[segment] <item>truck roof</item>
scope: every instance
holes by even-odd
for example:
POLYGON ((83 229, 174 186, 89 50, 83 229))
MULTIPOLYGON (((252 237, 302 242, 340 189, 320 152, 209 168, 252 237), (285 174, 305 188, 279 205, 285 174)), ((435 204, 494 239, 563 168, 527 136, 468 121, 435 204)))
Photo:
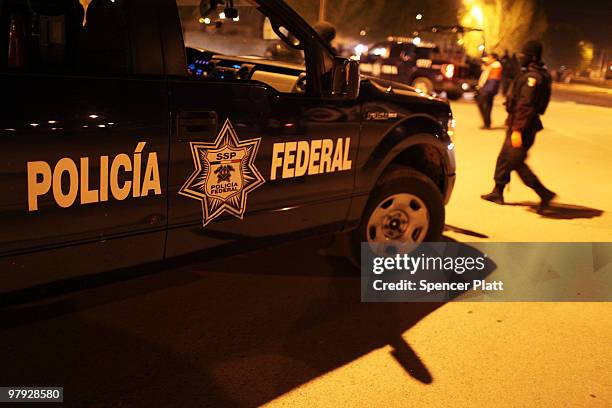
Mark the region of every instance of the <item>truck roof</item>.
POLYGON ((419 41, 415 42, 415 37, 401 37, 389 36, 388 38, 387 36, 387 41, 399 44, 404 43, 410 43, 420 48, 435 48, 438 46, 434 43, 422 41, 419 38, 419 41))

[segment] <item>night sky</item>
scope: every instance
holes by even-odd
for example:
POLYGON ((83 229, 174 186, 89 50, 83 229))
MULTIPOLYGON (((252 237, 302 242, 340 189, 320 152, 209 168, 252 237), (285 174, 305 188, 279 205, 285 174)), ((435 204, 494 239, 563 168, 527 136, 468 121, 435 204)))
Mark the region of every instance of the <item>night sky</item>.
POLYGON ((612 20, 612 0, 535 0, 542 5, 547 15, 549 25, 553 26, 557 24, 570 24, 575 26, 581 30, 584 34, 585 40, 589 40, 594 42, 596 47, 612 48, 612 37, 610 28, 612 20))

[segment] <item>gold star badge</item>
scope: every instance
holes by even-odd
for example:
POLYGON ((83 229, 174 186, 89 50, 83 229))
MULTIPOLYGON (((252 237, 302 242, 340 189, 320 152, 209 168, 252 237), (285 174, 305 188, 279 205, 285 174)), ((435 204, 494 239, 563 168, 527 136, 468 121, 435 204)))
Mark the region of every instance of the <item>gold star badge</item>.
POLYGON ((536 78, 532 77, 528 77, 527 80, 528 80, 527 85, 530 87, 536 87, 534 86, 538 83, 537 82, 536 78))
POLYGON ((254 164, 261 138, 240 141, 228 118, 213 143, 195 142, 190 143, 195 170, 179 191, 179 194, 201 201, 203 216, 203 227, 224 213, 230 214, 242 220, 246 209, 247 195, 266 182, 254 164))

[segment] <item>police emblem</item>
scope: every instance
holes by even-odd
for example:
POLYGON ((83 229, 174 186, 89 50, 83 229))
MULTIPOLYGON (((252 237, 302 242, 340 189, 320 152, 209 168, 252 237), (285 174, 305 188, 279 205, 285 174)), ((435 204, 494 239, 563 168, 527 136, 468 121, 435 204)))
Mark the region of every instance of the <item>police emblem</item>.
POLYGON ((224 213, 230 214, 242 220, 246 209, 247 195, 265 182, 263 177, 255 166, 254 162, 257 154, 261 138, 240 141, 229 120, 227 120, 213 143, 195 142, 190 143, 195 170, 179 191, 179 194, 201 201, 203 216, 203 227, 224 213))
POLYGON ((532 77, 528 77, 527 80, 528 80, 527 85, 530 87, 536 87, 534 86, 538 83, 537 82, 536 78, 532 77))

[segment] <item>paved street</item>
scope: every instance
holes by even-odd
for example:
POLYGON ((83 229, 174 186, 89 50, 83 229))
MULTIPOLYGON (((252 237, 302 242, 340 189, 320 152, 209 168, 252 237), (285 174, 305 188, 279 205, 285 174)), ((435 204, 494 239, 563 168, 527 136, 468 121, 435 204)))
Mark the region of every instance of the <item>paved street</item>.
POLYGON ((475 235, 456 234, 452 231, 448 234, 459 241, 478 240, 481 234, 496 242, 527 241, 612 241, 612 190, 609 186, 612 179, 612 166, 610 162, 612 155, 612 108, 580 104, 567 100, 565 93, 561 102, 555 96, 543 120, 545 130, 538 134, 535 145, 531 150, 528 163, 544 184, 557 193, 559 197, 550 217, 542 217, 533 212, 538 196, 522 184, 515 172, 505 198, 509 205, 500 207, 480 199, 480 195, 492 190, 495 161, 504 137, 505 112, 499 96, 494 109, 493 130, 482 131, 477 108, 474 103, 462 101, 452 105, 457 121, 457 135, 455 139, 458 167, 457 185, 448 211, 447 222, 450 226, 479 233, 475 235))
MULTIPOLYGON (((612 347, 612 304, 564 303, 538 303, 360 304, 359 277, 345 259, 321 255, 317 239, 273 248, 220 261, 181 265, 125 281, 110 283, 47 301, 0 311, 0 384, 64 386, 65 406, 258 406, 401 406, 408 407, 457 406, 545 406, 608 407, 612 405, 612 347)), ((503 137, 503 108, 496 105, 494 122, 498 130, 480 131, 476 105, 465 101, 453 104, 458 123, 456 140, 459 171, 455 193, 448 210, 448 237, 460 241, 612 241, 611 109, 554 100, 544 120, 547 130, 540 134, 528 163, 546 184, 560 195, 551 217, 540 216, 531 211, 537 197, 517 180, 512 181, 505 207, 482 201, 478 196, 491 188, 494 162, 503 137)))
POLYGON ((568 84, 554 83, 554 97, 556 101, 565 101, 597 106, 608 107, 612 106, 612 87, 609 80, 607 83, 596 86, 592 84, 588 84, 576 83, 568 84))
MULTIPOLYGON (((603 407, 612 405, 612 371, 605 361, 612 358, 610 343, 612 336, 612 304, 564 303, 532 303, 466 304, 454 303, 445 305, 425 316, 402 335, 424 366, 407 368, 395 359, 393 345, 375 350, 273 401, 270 406, 338 404, 361 406, 384 405, 391 401, 398 406, 426 407, 437 406, 515 406, 548 406, 603 407), (422 368, 427 368, 429 376, 422 375, 422 368)), ((459 168, 457 184, 447 215, 448 230, 446 235, 459 241, 532 242, 612 241, 612 167, 610 160, 612 153, 612 109, 600 106, 603 100, 612 108, 612 100, 609 90, 596 89, 597 95, 593 99, 586 86, 563 86, 554 89, 554 98, 544 119, 546 130, 540 133, 528 163, 545 184, 558 193, 559 197, 548 217, 539 216, 533 211, 538 197, 514 175, 506 199, 509 205, 501 207, 481 200, 479 195, 492 189, 492 176, 496 157, 503 139, 504 108, 498 99, 494 112, 494 130, 482 131, 477 108, 472 102, 460 101, 452 105, 458 123, 456 140, 459 168), (575 101, 593 103, 587 105, 575 101)), ((397 309, 414 317, 403 304, 397 309)))

